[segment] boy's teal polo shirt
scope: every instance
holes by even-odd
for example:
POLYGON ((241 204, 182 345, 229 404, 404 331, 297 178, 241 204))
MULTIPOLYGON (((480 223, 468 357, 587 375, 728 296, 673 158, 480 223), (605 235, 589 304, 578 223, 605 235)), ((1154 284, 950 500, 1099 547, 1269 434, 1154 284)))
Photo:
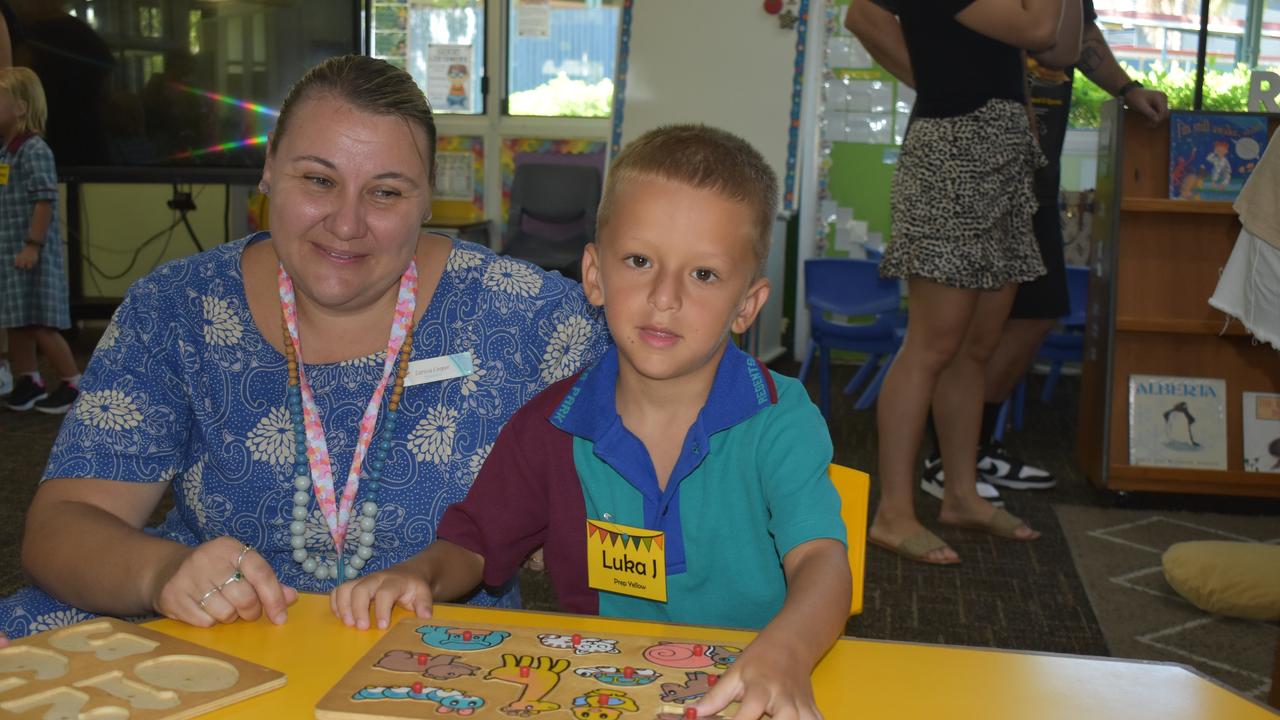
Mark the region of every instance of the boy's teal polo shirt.
MULTIPOLYGON (((799 381, 772 373, 730 343, 721 358, 706 404, 690 428, 665 491, 660 491, 651 459, 642 442, 625 427, 616 411, 617 351, 612 347, 593 368, 581 375, 551 416, 552 425, 572 435, 572 460, 581 484, 587 518, 665 531, 668 602, 663 603, 607 592, 599 592, 600 615, 710 625, 761 628, 781 609, 787 589, 781 560, 791 549, 807 541, 826 537, 846 542, 839 497, 827 473, 833 450, 826 424, 799 381)), ((575 531, 585 533, 585 521, 575 531)))

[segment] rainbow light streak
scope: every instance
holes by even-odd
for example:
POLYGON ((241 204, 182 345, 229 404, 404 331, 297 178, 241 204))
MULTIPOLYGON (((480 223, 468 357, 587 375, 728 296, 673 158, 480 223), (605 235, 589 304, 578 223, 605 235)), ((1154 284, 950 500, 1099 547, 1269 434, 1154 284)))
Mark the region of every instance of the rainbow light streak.
POLYGON ((264 134, 253 137, 232 141, 211 146, 205 148, 185 151, 170 156, 171 160, 190 158, 211 153, 222 152, 248 146, 266 143, 268 139, 268 135, 264 134))
POLYGON ((215 92, 203 90, 171 81, 169 85, 179 90, 208 98, 212 100, 273 117, 279 117, 279 111, 262 105, 238 99, 215 92))

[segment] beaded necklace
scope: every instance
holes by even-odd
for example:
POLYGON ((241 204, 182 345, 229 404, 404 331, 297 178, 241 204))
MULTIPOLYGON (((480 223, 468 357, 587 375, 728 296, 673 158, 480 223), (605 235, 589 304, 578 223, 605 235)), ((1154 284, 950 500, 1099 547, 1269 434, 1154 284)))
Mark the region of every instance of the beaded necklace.
POLYGON ((292 517, 290 525, 292 556, 309 573, 322 581, 332 577, 338 582, 355 577, 372 556, 382 472, 389 449, 412 349, 412 321, 417 290, 417 264, 412 261, 401 278, 395 313, 389 338, 383 376, 375 389, 363 416, 351 466, 340 502, 335 498, 334 479, 323 428, 310 386, 306 379, 298 330, 296 301, 291 280, 282 266, 277 270, 283 320, 284 344, 288 370, 287 404, 294 431, 296 457, 292 517), (306 547, 305 533, 312 488, 334 543, 336 562, 332 564, 311 556, 306 547), (370 447, 379 407, 394 367, 396 372, 380 439, 367 468, 361 467, 370 447), (363 480, 366 490, 365 497, 359 508, 358 531, 356 546, 349 559, 344 558, 344 545, 356 495, 363 480))

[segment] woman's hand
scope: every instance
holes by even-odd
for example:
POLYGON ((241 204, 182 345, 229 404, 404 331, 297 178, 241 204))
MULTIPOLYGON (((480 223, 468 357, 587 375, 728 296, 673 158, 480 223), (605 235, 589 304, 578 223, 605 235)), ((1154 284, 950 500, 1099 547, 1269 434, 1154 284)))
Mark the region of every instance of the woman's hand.
POLYGON ((774 720, 819 720, 823 717, 814 700, 809 669, 801 658, 791 657, 779 648, 770 648, 753 643, 695 706, 700 718, 720 713, 730 702, 739 701, 739 708, 733 720, 756 720, 767 715, 774 720))
POLYGON ((371 626, 370 607, 374 607, 372 616, 380 630, 389 627, 393 606, 399 605, 422 619, 431 617, 433 597, 427 578, 406 563, 400 563, 385 570, 367 575, 341 584, 329 595, 332 613, 347 626, 365 630, 371 626))
POLYGON ((233 538, 224 536, 204 543, 179 556, 166 572, 152 603, 155 611, 163 616, 201 627, 208 627, 218 622, 229 623, 242 619, 252 622, 264 614, 275 624, 281 624, 287 619, 286 607, 298 599, 296 590, 281 584, 270 565, 250 547, 233 538))
POLYGON ((26 270, 34 269, 39 262, 40 254, 40 247, 32 244, 25 244, 22 250, 16 256, 14 262, 15 269, 26 270))

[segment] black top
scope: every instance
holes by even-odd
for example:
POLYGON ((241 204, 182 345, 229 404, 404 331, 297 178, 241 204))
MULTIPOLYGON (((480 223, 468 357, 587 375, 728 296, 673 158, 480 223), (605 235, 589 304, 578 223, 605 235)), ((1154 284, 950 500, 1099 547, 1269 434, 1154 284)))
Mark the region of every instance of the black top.
POLYGON ((906 42, 917 91, 913 115, 920 117, 951 117, 973 112, 992 99, 1007 99, 1021 103, 1025 102, 1021 53, 1019 49, 970 30, 955 20, 954 16, 975 0, 900 0, 895 3, 906 42))
MULTIPOLYGON (((1042 205, 1057 205, 1060 183, 1060 159, 1068 126, 1074 68, 1068 68, 1062 72, 1036 67, 1028 67, 1028 76, 1032 106, 1035 110, 1040 138, 1040 146, 1050 164, 1037 170, 1035 176, 1036 194, 1042 205)), ((1083 23, 1086 27, 1097 19, 1092 0, 1082 0, 1083 23)))

